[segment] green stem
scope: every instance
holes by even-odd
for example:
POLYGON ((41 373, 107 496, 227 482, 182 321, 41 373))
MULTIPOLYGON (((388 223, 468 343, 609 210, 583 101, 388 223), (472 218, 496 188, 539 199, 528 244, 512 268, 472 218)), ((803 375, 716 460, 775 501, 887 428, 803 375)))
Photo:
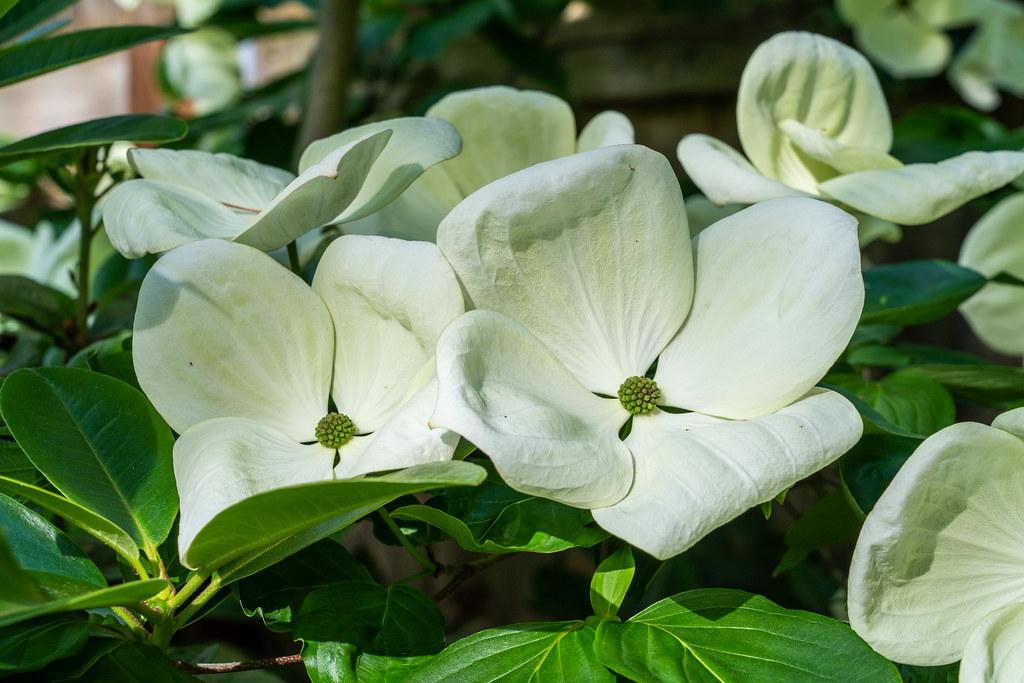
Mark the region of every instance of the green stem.
POLYGON ((394 536, 414 560, 422 566, 427 571, 433 573, 436 569, 435 565, 431 562, 418 551, 405 536, 401 531, 388 512, 384 508, 380 508, 376 511, 394 536))
POLYGON ((288 254, 291 271, 301 278, 303 275, 301 264, 299 257, 296 241, 292 240, 287 246, 287 252, 288 254))
POLYGON ((78 293, 76 311, 75 343, 80 346, 85 346, 88 340, 88 321, 90 298, 90 269, 91 243, 94 232, 92 221, 93 211, 96 202, 94 195, 96 181, 95 177, 96 149, 88 149, 79 157, 74 182, 74 193, 76 215, 80 224, 79 254, 77 279, 78 293))
POLYGON ((221 587, 220 578, 215 575, 211 579, 209 584, 193 600, 175 619, 175 623, 178 628, 183 626, 210 600, 218 593, 221 587))
POLYGON ((193 573, 171 599, 167 601, 167 605, 173 610, 176 610, 184 604, 202 585, 208 577, 208 574, 200 573, 193 573))
POLYGON ((114 606, 110 608, 128 627, 135 636, 141 640, 148 642, 151 637, 141 620, 131 611, 123 607, 114 606))

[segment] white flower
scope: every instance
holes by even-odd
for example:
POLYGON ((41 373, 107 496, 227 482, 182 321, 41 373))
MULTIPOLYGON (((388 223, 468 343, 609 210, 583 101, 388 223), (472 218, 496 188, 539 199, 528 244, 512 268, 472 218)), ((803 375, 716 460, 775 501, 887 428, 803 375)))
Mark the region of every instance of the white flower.
POLYGON ((1024 98, 1024 8, 1017 2, 999 0, 985 0, 981 22, 957 56, 948 73, 949 80, 967 102, 978 109, 989 111, 999 107, 1001 100, 999 89, 1004 90, 1019 98, 1024 98))
POLYGON ((129 153, 129 161, 141 179, 131 180, 114 188, 103 202, 103 219, 111 242, 123 255, 133 258, 149 253, 160 253, 199 239, 214 238, 236 241, 268 252, 278 249, 299 237, 326 224, 356 220, 377 211, 403 192, 425 169, 458 153, 461 143, 453 126, 437 119, 410 117, 369 124, 345 131, 346 142, 303 170, 297 178, 289 172, 231 155, 191 151, 133 149, 129 153))
POLYGON ((1024 502, 1024 408, 998 415, 991 427, 975 423, 959 423, 930 436, 906 462, 866 518, 854 553, 849 580, 849 612, 851 625, 876 651, 898 662, 929 666, 961 661, 959 678, 962 683, 1017 683, 1024 668, 1024 502))
POLYGON ((173 250, 158 261, 143 281, 134 325, 133 360, 140 385, 169 425, 181 435, 174 447, 174 467, 181 503, 179 547, 183 559, 196 533, 220 511, 245 498, 270 489, 325 479, 354 477, 367 473, 450 459, 458 437, 426 424, 435 401, 434 346, 443 327, 465 310, 456 278, 435 245, 364 236, 343 236, 331 244, 320 262, 311 288, 269 256, 251 248, 219 240, 200 241, 173 250))
MULTIPOLYGON (((463 142, 461 154, 427 171, 394 202, 366 220, 346 225, 346 231, 434 241, 438 224, 453 207, 470 194, 486 184, 537 163, 608 145, 634 142, 633 126, 623 114, 607 110, 594 117, 577 136, 575 118, 568 104, 559 98, 545 93, 496 86, 466 90, 448 95, 431 107, 425 115, 448 121, 458 130, 463 142)), ((312 143, 300 163, 300 171, 346 140, 344 133, 312 143)))
MULTIPOLYGON (((154 4, 174 6, 178 21, 182 26, 189 27, 197 26, 215 14, 223 4, 225 0, 147 0, 154 4)), ((141 6, 143 0, 115 0, 125 10, 132 11, 141 6)))
POLYGON ((835 460, 858 440, 863 426, 857 411, 841 396, 814 387, 844 349, 860 316, 864 296, 854 218, 828 204, 805 198, 775 200, 743 210, 700 232, 691 247, 682 195, 670 164, 663 156, 640 146, 624 145, 596 150, 533 166, 484 187, 457 206, 439 226, 438 244, 460 279, 473 310, 451 324, 438 342, 439 403, 430 423, 460 433, 490 456, 510 487, 590 510, 601 527, 660 558, 680 553, 715 528, 835 460), (632 429, 624 442, 618 434, 633 412, 632 429), (653 381, 644 377, 657 360, 653 381), (693 412, 653 408, 655 404, 693 412))
POLYGON ((226 30, 215 28, 205 28, 172 38, 164 45, 161 64, 163 76, 178 101, 177 109, 189 117, 201 116, 223 109, 236 101, 242 95, 242 82, 236 53, 237 42, 233 35, 226 30))
POLYGON ((1003 186, 1024 172, 1024 153, 1008 151, 966 153, 938 163, 903 165, 888 154, 892 140, 892 127, 887 104, 876 76, 862 55, 834 40, 810 33, 780 33, 757 48, 744 69, 739 88, 737 107, 738 134, 749 161, 725 143, 705 135, 689 135, 680 142, 677 154, 688 175, 715 204, 750 203, 785 196, 818 196, 880 219, 906 225, 924 224, 947 214, 968 201, 1003 186))
MULTIPOLYGON (((59 290, 71 296, 76 295, 77 289, 72 278, 78 264, 80 226, 76 219, 57 238, 53 224, 43 221, 32 230, 4 221, 0 221, 0 275, 19 275, 59 290)), ((91 243, 91 261, 93 273, 112 252, 110 245, 102 234, 96 234, 91 243)))
MULTIPOLYGON (((982 217, 969 231, 961 248, 959 259, 961 265, 975 270, 990 278, 1003 272, 1024 279, 1024 193, 1019 193, 1002 200, 982 217)), ((960 306, 960 310, 977 336, 993 349, 1008 355, 1024 355, 1024 287, 1008 284, 990 283, 960 306)))

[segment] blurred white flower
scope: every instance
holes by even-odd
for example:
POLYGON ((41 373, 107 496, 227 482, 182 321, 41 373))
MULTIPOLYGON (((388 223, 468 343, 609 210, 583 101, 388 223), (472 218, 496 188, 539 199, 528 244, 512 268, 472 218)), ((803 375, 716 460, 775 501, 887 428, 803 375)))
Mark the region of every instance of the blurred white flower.
POLYGON ((162 55, 162 71, 166 85, 175 101, 175 109, 186 118, 201 116, 223 109, 237 101, 243 92, 237 54, 237 41, 230 32, 215 28, 203 28, 191 33, 171 38, 165 45, 162 55))

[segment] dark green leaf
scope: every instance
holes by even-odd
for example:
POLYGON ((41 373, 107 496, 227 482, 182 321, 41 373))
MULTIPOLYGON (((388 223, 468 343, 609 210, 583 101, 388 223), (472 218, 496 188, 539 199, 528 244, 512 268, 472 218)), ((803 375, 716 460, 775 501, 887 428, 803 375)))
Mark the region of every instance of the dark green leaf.
POLYGON ((184 32, 180 29, 157 26, 119 26, 85 30, 19 44, 0 50, 0 88, 26 79, 148 42, 166 39, 184 32))
POLYGON ((65 325, 74 315, 74 302, 64 293, 21 276, 9 275, 0 275, 0 314, 19 321, 32 328, 48 334, 58 339, 64 339, 66 335, 65 325))
POLYGON ((805 559, 811 552, 839 542, 855 538, 861 528, 863 517, 859 511, 853 507, 844 490, 840 488, 831 492, 822 498, 802 515, 787 531, 785 537, 786 551, 773 572, 773 577, 790 570, 805 559))
POLYGON ((929 667, 899 664, 898 668, 905 683, 957 683, 959 679, 959 662, 943 666, 929 667))
POLYGON ((833 374, 828 377, 829 384, 841 386, 854 393, 890 422, 896 425, 907 434, 927 436, 952 424, 956 417, 955 405, 948 391, 940 383, 913 368, 896 371, 877 381, 871 381, 854 374, 833 374))
POLYGON ((875 266, 864 272, 866 296, 861 322, 873 324, 885 323, 903 325, 916 325, 936 320, 955 310, 958 305, 982 288, 987 282, 985 277, 974 271, 947 261, 937 260, 925 260, 875 266))
POLYGON ((610 618, 616 616, 629 588, 636 570, 631 548, 627 545, 623 545, 601 562, 593 575, 590 586, 590 602, 596 616, 602 618, 610 618))
POLYGON ((884 435, 865 435, 857 445, 839 460, 844 483, 857 505, 864 514, 869 512, 907 459, 921 443, 921 439, 882 434, 884 435))
POLYGON ((2 14, 0 20, 0 45, 25 33, 34 27, 66 9, 77 2, 77 0, 24 0, 2 14))
POLYGON ((0 476, 6 477, 31 484, 36 484, 42 480, 42 476, 15 441, 0 437, 0 476))
POLYGON ((603 621, 598 630, 596 649, 602 663, 634 681, 680 681, 730 683, 757 681, 870 683, 899 682, 899 676, 894 666, 872 650, 846 625, 836 620, 808 612, 784 609, 765 598, 735 590, 708 589, 684 592, 660 601, 623 623, 603 621))
POLYGON ((171 464, 172 433, 139 390, 111 377, 76 368, 21 369, 8 377, 0 394, 0 409, 14 437, 36 467, 69 499, 98 513, 129 534, 136 544, 155 549, 169 533, 177 512, 177 496, 171 464))
POLYGON ((990 282, 1010 285, 1015 286, 1024 286, 1024 280, 1013 275, 1013 274, 1003 271, 989 278, 990 282))
POLYGON ((85 683, 137 683, 141 681, 148 683, 196 683, 198 679, 176 668, 160 650, 150 645, 132 642, 123 642, 98 658, 84 673, 79 680, 85 683))
POLYGON ((494 16, 499 0, 470 0, 460 4, 454 9, 439 17, 422 22, 413 28, 406 43, 406 50, 411 57, 433 60, 448 46, 472 33, 494 16))
POLYGON ((188 127, 184 121, 170 116, 135 114, 96 119, 52 130, 0 147, 0 164, 6 164, 23 159, 83 148, 107 145, 118 141, 141 143, 165 143, 183 138, 187 133, 188 127))
POLYGON ((425 683, 457 681, 461 683, 489 683, 500 680, 512 683, 522 681, 585 681, 589 683, 614 683, 615 677, 597 661, 594 650, 596 632, 582 621, 570 621, 513 625, 481 631, 456 642, 424 666, 415 670, 405 679, 405 683, 425 683))
POLYGON ((84 618, 74 615, 52 616, 0 628, 0 677, 5 673, 37 671, 55 660, 70 656, 82 649, 88 639, 89 625, 84 618))
POLYGON ((1005 408, 1024 406, 1024 369, 999 365, 928 364, 914 366, 914 370, 928 376, 942 385, 955 396, 980 403, 1005 408))
POLYGON ((852 350, 846 354, 847 363, 855 367, 873 367, 902 368, 917 364, 935 363, 946 364, 975 364, 990 365, 991 362, 968 353, 925 345, 900 343, 886 346, 876 345, 866 345, 852 350))

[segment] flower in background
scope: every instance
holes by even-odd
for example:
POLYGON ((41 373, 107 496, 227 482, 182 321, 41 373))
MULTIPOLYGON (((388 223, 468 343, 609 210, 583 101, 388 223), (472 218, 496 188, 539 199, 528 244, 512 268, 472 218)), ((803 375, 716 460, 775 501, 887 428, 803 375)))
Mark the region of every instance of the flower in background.
MULTIPOLYGON (((896 224, 915 225, 931 222, 977 197, 1005 185, 1024 173, 1024 152, 969 152, 938 163, 903 164, 888 154, 892 141, 892 126, 887 103, 876 76, 866 59, 854 50, 830 38, 808 33, 782 32, 759 46, 748 61, 740 82, 737 105, 738 134, 747 158, 726 144, 705 134, 687 135, 678 145, 678 156, 686 172, 708 198, 719 205, 733 203, 747 204, 783 196, 814 196, 829 200, 871 217, 896 224)), ((895 232, 875 224, 871 231, 882 234, 895 232)))
POLYGON ((133 11, 139 7, 146 1, 156 4, 174 7, 178 22, 184 27, 193 27, 202 23, 214 15, 224 3, 224 0, 115 0, 124 10, 133 11))
MULTIPOLYGON (((425 115, 448 121, 458 130, 463 142, 460 155, 427 171, 394 202, 369 218, 346 225, 346 231, 434 241, 439 223, 460 201, 488 183, 535 164, 599 147, 634 142, 633 126, 622 113, 607 110, 595 116, 578 135, 573 112, 564 100, 546 93, 497 86, 472 89, 449 94, 430 108, 425 115)), ((300 160, 300 171, 350 139, 351 132, 347 131, 312 143, 300 160)))
POLYGON ((998 107, 1001 101, 1000 89, 1020 98, 1024 98, 1024 6, 1007 1, 997 0, 988 0, 979 25, 957 56, 948 73, 950 81, 964 99, 973 106, 984 111, 990 111, 998 107))
POLYGON ((1000 414, 990 426, 974 423, 953 424, 926 439, 908 459, 867 516, 856 545, 850 571, 848 607, 851 627, 880 654, 901 663, 928 666, 942 665, 961 660, 958 679, 964 683, 1017 683, 1024 666, 1024 536, 1024 408, 1000 414))
MULTIPOLYGON (((80 225, 75 219, 58 236, 55 227, 47 221, 40 222, 33 230, 4 221, 0 221, 0 275, 19 275, 59 290, 73 297, 77 291, 73 278, 78 260, 80 225)), ((91 262, 94 272, 112 252, 111 245, 102 234, 96 234, 91 243, 91 262)))
POLYGON ((242 83, 236 51, 238 44, 234 36, 225 30, 214 28, 205 28, 167 40, 162 53, 161 70, 163 82, 178 114, 188 118, 205 115, 225 108, 238 100, 242 93, 242 83))
POLYGON ((431 423, 463 435, 491 458, 504 481, 517 490, 592 511, 598 525, 659 559, 685 551, 709 532, 835 460, 858 440, 863 424, 855 408, 841 395, 814 387, 846 347, 859 318, 864 297, 855 219, 837 208, 809 198, 786 198, 746 208, 701 231, 691 245, 682 195, 669 161, 647 148, 625 145, 591 151, 532 166, 485 186, 458 205, 440 224, 437 243, 460 279, 472 311, 452 322, 437 342, 438 404, 431 423), (623 441, 619 434, 628 421, 631 429, 623 441))

